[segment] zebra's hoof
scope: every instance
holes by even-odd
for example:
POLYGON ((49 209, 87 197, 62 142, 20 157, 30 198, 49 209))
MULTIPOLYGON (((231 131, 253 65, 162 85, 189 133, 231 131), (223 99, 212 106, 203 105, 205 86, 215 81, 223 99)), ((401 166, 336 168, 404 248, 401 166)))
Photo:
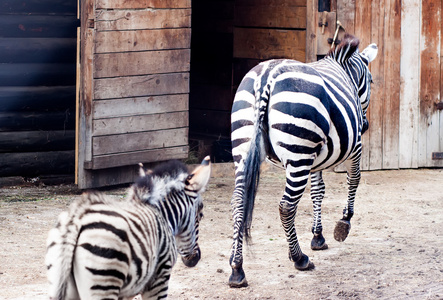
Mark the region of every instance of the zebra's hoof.
POLYGON ((294 265, 296 269, 302 271, 311 270, 315 268, 315 265, 310 261, 308 256, 304 254, 302 254, 302 256, 296 261, 294 261, 294 265))
POLYGON ((247 287, 248 285, 248 283, 245 277, 245 274, 242 268, 233 268, 232 271, 232 273, 229 279, 229 287, 232 288, 236 288, 247 287))
POLYGON ((199 261, 201 257, 201 252, 199 248, 198 248, 194 254, 188 257, 186 257, 182 256, 182 260, 185 265, 185 266, 190 267, 195 267, 199 261))
POLYGON ((350 221, 342 219, 337 222, 334 232, 334 237, 337 241, 341 242, 345 241, 350 231, 351 226, 350 221))
POLYGON ((325 239, 321 232, 318 234, 314 234, 314 236, 312 240, 311 241, 311 249, 314 250, 323 250, 328 249, 328 245, 325 243, 325 239))

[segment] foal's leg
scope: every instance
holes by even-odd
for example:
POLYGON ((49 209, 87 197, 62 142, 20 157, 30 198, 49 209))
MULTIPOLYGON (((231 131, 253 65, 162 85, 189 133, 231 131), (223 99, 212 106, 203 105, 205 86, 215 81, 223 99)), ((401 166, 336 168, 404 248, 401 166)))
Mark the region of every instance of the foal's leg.
POLYGON ((325 243, 325 239, 322 234, 321 211, 321 207, 322 201, 324 197, 325 191, 325 186, 324 182, 322 178, 322 173, 323 172, 319 171, 311 174, 311 198, 313 202, 313 213, 314 217, 313 222, 312 232, 314 236, 311 242, 311 250, 323 250, 328 248, 328 245, 325 243))
POLYGON ((355 156, 345 162, 345 166, 347 170, 348 197, 347 204, 343 211, 343 218, 337 222, 334 232, 334 238, 340 242, 344 241, 347 237, 351 227, 350 221, 354 213, 354 202, 356 193, 360 180, 361 176, 360 169, 360 160, 361 154, 359 151, 355 156))
POLYGON ((288 161, 286 168, 286 186, 285 191, 279 206, 280 217, 289 245, 289 259, 294 262, 295 268, 302 270, 314 269, 314 264, 310 261, 308 256, 302 253, 297 237, 295 227, 295 218, 298 204, 302 196, 308 181, 310 170, 310 165, 301 165, 297 162, 292 161, 288 161))

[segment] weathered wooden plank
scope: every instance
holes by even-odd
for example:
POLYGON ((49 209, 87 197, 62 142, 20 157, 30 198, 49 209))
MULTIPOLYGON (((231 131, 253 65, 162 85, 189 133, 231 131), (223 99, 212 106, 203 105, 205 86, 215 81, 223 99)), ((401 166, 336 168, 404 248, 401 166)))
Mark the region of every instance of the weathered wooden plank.
POLYGON ((75 115, 68 110, 61 112, 0 112, 0 132, 11 131, 24 131, 47 130, 73 130, 75 126, 75 115))
POLYGON ((0 19, 0 37, 20 37, 39 38, 43 37, 76 38, 76 29, 78 22, 75 15, 69 15, 65 16, 61 15, 20 15, 2 15, 0 19))
POLYGON ((120 98, 142 96, 189 93, 189 73, 170 73, 168 74, 158 74, 142 76, 123 77, 103 79, 96 79, 94 82, 94 99, 103 99, 120 98))
POLYGON ((290 30, 262 29, 252 28, 234 28, 234 57, 239 58, 252 58, 259 59, 282 58, 290 58, 302 61, 306 60, 305 59, 306 31, 290 30))
POLYGON ((118 117, 139 115, 164 113, 178 111, 184 111, 188 110, 189 106, 188 102, 189 96, 188 94, 177 94, 175 95, 167 95, 144 97, 94 101, 93 106, 93 118, 98 119, 118 117))
POLYGON ((399 168, 418 168, 418 139, 419 117, 419 77, 420 71, 418 62, 420 58, 420 4, 413 0, 406 0, 402 2, 401 31, 401 42, 400 83, 401 88, 400 91, 399 138, 399 168))
POLYGON ((93 137, 93 152, 94 156, 108 154, 121 153, 144 150, 155 149, 163 149, 171 147, 188 145, 188 127, 185 128, 172 129, 166 130, 145 132, 116 135, 93 137))
POLYGON ((127 30, 150 29, 179 28, 191 28, 191 9, 171 9, 167 10, 163 9, 152 9, 150 10, 97 10, 96 15, 96 28, 98 31, 115 30, 127 30))
POLYGON ((0 152, 25 152, 48 151, 55 151, 74 150, 74 142, 75 130, 62 130, 58 131, 52 130, 46 131, 27 131, 5 132, 0 132, 0 152))
POLYGON ((59 111, 61 110, 71 112, 75 107, 75 86, 56 86, 52 87, 0 87, 0 111, 6 112, 11 111, 59 111))
POLYGON ((42 63, 10 64, 4 63, 6 64, 0 64, 0 86, 64 86, 75 85, 75 79, 76 69, 74 63, 65 64, 49 63, 48 64, 42 63))
POLYGON ((385 45, 384 52, 385 66, 384 70, 385 86, 385 95, 383 121, 383 169, 398 169, 399 141, 399 123, 400 101, 400 81, 397 79, 400 78, 400 56, 398 51, 401 47, 401 0, 386 0, 385 27, 385 45))
POLYGON ((188 111, 183 112, 177 112, 157 114, 143 115, 132 116, 115 118, 94 120, 93 125, 93 130, 92 135, 95 136, 115 134, 133 133, 137 132, 170 129, 175 128, 188 127, 188 111))
POLYGON ((281 28, 290 29, 288 28, 306 29, 306 6, 294 6, 287 2, 288 1, 273 5, 272 4, 264 3, 261 5, 254 3, 242 4, 236 3, 235 12, 234 25, 242 27, 258 27, 281 28))
POLYGON ((111 155, 95 156, 92 162, 87 164, 89 168, 94 170, 108 168, 124 166, 134 166, 141 162, 155 162, 168 160, 173 159, 183 159, 188 157, 189 146, 180 146, 178 147, 174 147, 162 149, 158 149, 116 154, 111 155))
POLYGON ((95 45, 95 49, 96 53, 122 52, 133 51, 159 50, 172 49, 177 49, 190 48, 191 36, 191 28, 181 28, 179 29, 165 29, 145 30, 123 31, 110 31, 96 32, 95 45))
POLYGON ((259 6, 263 6, 261 7, 268 5, 272 6, 293 7, 306 7, 307 5, 306 0, 235 0, 236 7, 237 5, 252 6, 256 5, 259 6))
POLYGON ((178 50, 148 51, 144 52, 133 52, 115 53, 99 54, 95 55, 94 64, 94 78, 114 77, 138 75, 179 72, 190 72, 190 49, 180 49, 178 50))
POLYGON ((318 24, 318 19, 314 16, 317 16, 318 1, 314 0, 307 0, 307 11, 306 40, 306 47, 305 62, 312 62, 317 60, 317 39, 316 32, 318 24))
POLYGON ((140 9, 163 8, 191 8, 191 0, 96 0, 96 7, 100 9, 104 8, 105 9, 140 9))
MULTIPOLYGON (((355 0, 355 34, 360 40, 360 48, 362 49, 371 43, 371 31, 367 29, 371 28, 371 23, 372 13, 371 6, 372 0, 355 0)), ((361 170, 369 170, 370 144, 369 140, 370 136, 369 132, 364 134, 362 138, 362 145, 361 170)), ((382 54, 379 52, 377 59, 379 59, 382 54)), ((378 100, 375 100, 370 102, 369 106, 371 106, 373 102, 378 100)), ((370 99, 374 99, 373 94, 370 99)), ((371 122, 368 126, 372 126, 371 122)))
POLYGON ((20 1, 14 0, 2 0, 0 3, 0 14, 8 14, 15 13, 13 14, 24 13, 28 14, 35 13, 46 14, 51 13, 76 15, 77 9, 77 2, 69 0, 24 0, 20 1))
POLYGON ((371 86, 371 102, 369 106, 367 117, 369 122, 369 128, 366 135, 369 135, 369 169, 372 170, 382 169, 383 137, 382 131, 383 129, 383 105, 385 100, 384 87, 385 80, 384 75, 384 71, 385 62, 383 53, 385 44, 384 37, 384 21, 385 9, 384 0, 373 0, 372 5, 371 18, 372 16, 371 29, 371 41, 377 44, 379 54, 375 60, 371 63, 371 70, 374 82, 371 86))
POLYGON ((339 20, 345 28, 346 32, 350 33, 354 33, 355 31, 354 23, 355 21, 355 4, 356 0, 338 0, 336 1, 337 9, 337 20, 339 20))
POLYGON ((55 174, 72 174, 74 171, 74 150, 67 151, 34 152, 0 153, 0 176, 0 177, 13 176, 18 176, 33 177, 48 174, 54 175, 55 174))
POLYGON ((75 183, 81 188, 86 187, 93 178, 92 174, 84 170, 83 166, 85 161, 91 161, 92 157, 92 139, 91 135, 92 127, 92 109, 94 88, 93 71, 93 65, 95 42, 95 29, 88 26, 95 17, 95 0, 82 0, 81 5, 81 26, 79 40, 80 38, 80 68, 79 95, 76 113, 78 113, 77 128, 78 155, 76 155, 76 178, 75 183))
POLYGON ((441 0, 434 1, 422 1, 422 9, 421 46, 421 61, 420 66, 421 70, 420 77, 420 98, 419 149, 419 167, 424 167, 437 166, 439 161, 432 159, 432 152, 439 152, 439 128, 440 124, 439 119, 439 112, 434 105, 440 101, 440 69, 441 21, 441 0))
MULTIPOLYGON (((76 38, 0 38, 0 63, 75 63, 75 60, 76 38)), ((75 33, 75 28, 73 30, 75 33)))

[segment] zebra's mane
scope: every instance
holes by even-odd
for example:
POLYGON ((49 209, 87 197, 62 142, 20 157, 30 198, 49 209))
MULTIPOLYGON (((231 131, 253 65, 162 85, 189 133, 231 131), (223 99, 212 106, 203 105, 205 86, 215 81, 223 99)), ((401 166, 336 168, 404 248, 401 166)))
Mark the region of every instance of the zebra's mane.
POLYGON ((360 42, 358 38, 350 34, 346 33, 342 41, 337 46, 330 50, 327 56, 331 57, 341 64, 343 64, 357 51, 358 51, 359 44, 360 42))
POLYGON ((130 190, 129 196, 133 198, 135 196, 145 203, 156 206, 161 201, 170 193, 175 190, 179 191, 184 189, 185 185, 185 181, 189 174, 186 166, 181 161, 173 160, 160 165, 159 165, 152 170, 147 172, 145 176, 139 178, 130 190))

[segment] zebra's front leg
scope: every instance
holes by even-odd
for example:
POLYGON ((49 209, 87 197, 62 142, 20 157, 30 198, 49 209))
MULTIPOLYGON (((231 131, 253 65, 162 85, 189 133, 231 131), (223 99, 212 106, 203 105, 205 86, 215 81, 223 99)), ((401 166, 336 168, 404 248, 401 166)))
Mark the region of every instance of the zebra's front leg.
POLYGON ((335 240, 341 242, 345 240, 350 232, 351 226, 350 220, 354 214, 354 202, 356 193, 360 180, 361 176, 360 169, 360 156, 361 156, 360 152, 353 158, 345 162, 345 164, 347 171, 348 197, 347 204, 343 211, 343 218, 337 222, 334 232, 334 236, 335 240))
POLYGON ((314 269, 314 264, 310 261, 308 256, 302 253, 298 240, 295 227, 295 220, 298 204, 302 196, 308 181, 310 169, 307 169, 302 171, 298 171, 293 168, 289 162, 286 168, 286 186, 285 191, 279 206, 280 217, 289 245, 289 259, 294 262, 295 268, 299 270, 307 270, 314 269))
POLYGON ((243 223, 243 215, 244 211, 242 198, 243 200, 244 186, 243 188, 242 178, 241 180, 237 174, 236 178, 235 189, 231 201, 232 216, 234 224, 233 225, 234 230, 233 235, 233 241, 230 258, 229 262, 232 269, 232 272, 229 278, 229 286, 232 288, 237 288, 249 286, 248 285, 242 265, 243 263, 242 246, 243 248, 243 229, 245 225, 243 223))
POLYGON ((322 177, 322 173, 320 170, 319 172, 311 173, 311 199, 313 202, 313 226, 312 228, 313 238, 311 242, 311 250, 323 250, 328 248, 328 245, 326 244, 324 236, 322 234, 321 209, 321 205, 324 197, 325 191, 325 185, 322 177))

